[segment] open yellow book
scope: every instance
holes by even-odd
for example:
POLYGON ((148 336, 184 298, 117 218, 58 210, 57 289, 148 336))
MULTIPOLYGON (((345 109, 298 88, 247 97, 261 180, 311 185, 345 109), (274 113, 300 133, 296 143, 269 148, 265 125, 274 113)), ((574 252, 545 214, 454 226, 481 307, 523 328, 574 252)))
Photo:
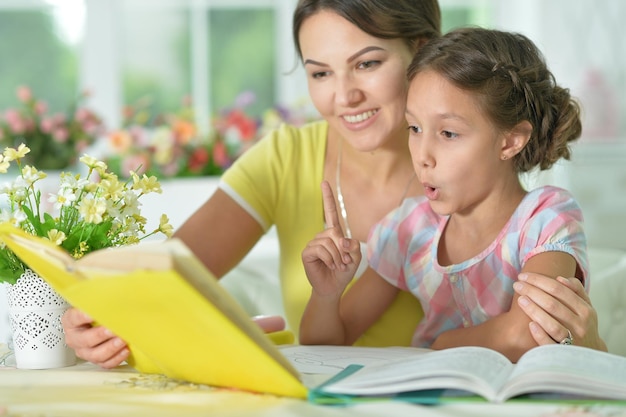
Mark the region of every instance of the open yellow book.
POLYGON ((73 259, 66 251, 45 239, 30 235, 6 222, 0 225, 0 238, 20 259, 45 280, 72 305, 82 310, 126 341, 131 351, 129 364, 141 372, 165 374, 170 377, 197 383, 306 399, 307 390, 301 381, 299 374, 271 341, 205 267, 180 240, 174 239, 95 251, 78 260, 73 259))

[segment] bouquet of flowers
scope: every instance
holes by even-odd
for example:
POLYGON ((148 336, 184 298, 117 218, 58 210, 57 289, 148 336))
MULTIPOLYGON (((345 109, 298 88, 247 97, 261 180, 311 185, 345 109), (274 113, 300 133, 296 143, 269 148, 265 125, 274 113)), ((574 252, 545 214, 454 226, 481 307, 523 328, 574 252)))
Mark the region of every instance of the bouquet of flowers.
MULTIPOLYGON (((89 169, 84 179, 80 174, 62 173, 58 193, 44 196, 51 205, 50 213, 44 210, 41 191, 38 182, 45 178, 46 174, 30 165, 24 165, 23 161, 31 150, 22 143, 18 148, 6 148, 0 158, 0 173, 5 174, 14 161, 20 171, 15 180, 0 187, 0 221, 9 222, 31 234, 46 238, 65 249, 76 259, 88 253, 103 248, 137 243, 141 240, 158 233, 170 236, 173 230, 166 215, 161 215, 158 228, 149 232, 145 230, 146 220, 140 213, 140 198, 144 195, 155 192, 160 193, 162 188, 156 178, 132 173, 128 181, 120 182, 115 174, 108 171, 106 164, 87 155, 79 159, 89 169)), ((14 284, 27 268, 6 246, 0 246, 0 281, 14 284)))
POLYGON ((241 155, 270 130, 276 128, 282 123, 300 125, 310 120, 306 115, 304 103, 290 108, 278 106, 266 110, 260 118, 251 116, 245 109, 257 99, 252 92, 244 92, 237 97, 232 107, 224 108, 217 112, 214 116, 208 133, 204 135, 200 132, 194 118, 194 110, 189 99, 184 99, 182 107, 179 111, 162 115, 152 119, 147 109, 148 103, 140 101, 137 105, 127 107, 125 113, 125 121, 122 129, 109 133, 109 144, 112 152, 106 161, 113 171, 124 177, 130 169, 140 166, 143 172, 161 177, 182 177, 208 175, 220 175, 241 155))
POLYGON ((25 158, 24 162, 31 165, 36 165, 41 169, 54 170, 67 168, 76 163, 79 156, 100 136, 104 134, 106 130, 100 117, 90 110, 79 104, 89 95, 85 93, 80 95, 67 113, 49 113, 47 102, 35 98, 29 88, 21 85, 17 90, 17 97, 22 107, 6 110, 0 119, 0 145, 7 147, 15 147, 22 142, 32 150, 25 158))
POLYGON ((113 171, 125 178, 132 169, 162 178, 207 175, 214 175, 219 173, 219 168, 214 165, 211 158, 211 145, 199 132, 195 122, 190 100, 185 98, 182 106, 177 112, 164 114, 151 119, 147 103, 144 99, 134 106, 127 106, 125 110, 123 128, 108 133, 108 141, 111 152, 107 157, 106 161, 113 171))

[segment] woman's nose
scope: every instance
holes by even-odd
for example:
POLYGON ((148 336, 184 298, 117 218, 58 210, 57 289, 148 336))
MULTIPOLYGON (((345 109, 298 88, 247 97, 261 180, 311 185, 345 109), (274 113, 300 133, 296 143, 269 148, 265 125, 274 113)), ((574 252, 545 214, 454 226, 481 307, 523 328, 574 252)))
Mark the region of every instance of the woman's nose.
POLYGON ((363 92, 359 89, 356 81, 351 77, 347 76, 345 77, 339 78, 336 84, 335 99, 336 103, 344 107, 349 107, 361 101, 363 97, 363 92))

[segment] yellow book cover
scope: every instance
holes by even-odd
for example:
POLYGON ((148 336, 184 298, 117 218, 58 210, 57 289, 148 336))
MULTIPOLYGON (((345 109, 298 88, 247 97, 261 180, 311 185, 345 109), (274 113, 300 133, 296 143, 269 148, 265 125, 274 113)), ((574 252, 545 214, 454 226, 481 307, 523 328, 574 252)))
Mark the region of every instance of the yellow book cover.
POLYGON ((203 384, 306 399, 307 390, 301 381, 298 373, 272 342, 184 244, 178 239, 98 250, 76 261, 64 250, 45 239, 30 235, 8 223, 0 224, 0 238, 20 259, 45 280, 72 305, 84 311, 100 323, 128 342, 131 353, 128 363, 140 372, 165 374, 170 377, 203 384))

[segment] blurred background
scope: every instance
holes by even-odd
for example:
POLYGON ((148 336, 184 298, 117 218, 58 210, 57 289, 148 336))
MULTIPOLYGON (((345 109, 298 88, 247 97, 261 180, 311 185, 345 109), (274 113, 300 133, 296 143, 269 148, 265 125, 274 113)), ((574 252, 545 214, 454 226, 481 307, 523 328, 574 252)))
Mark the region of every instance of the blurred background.
MULTIPOLYGON (((78 95, 87 94, 83 102, 101 117, 109 132, 136 124, 148 125, 164 114, 180 114, 183 108, 198 131, 206 133, 214 129, 224 109, 241 108, 250 119, 267 118, 268 109, 298 112, 300 121, 316 117, 308 101, 305 77, 295 55, 291 33, 291 16, 296 0, 0 0, 0 113, 19 106, 18 87, 26 86, 35 97, 45 100, 50 111, 63 111, 74 104, 78 95)), ((619 0, 588 1, 583 0, 440 0, 445 31, 458 26, 475 25, 516 31, 526 34, 541 48, 558 81, 581 100, 584 110, 583 140, 573 146, 573 161, 560 164, 549 172, 524 178, 530 187, 540 183, 550 183, 571 189, 584 207, 590 246, 626 249, 626 33, 622 19, 626 16, 626 2, 619 0)), ((91 146, 102 153, 110 152, 110 135, 104 134, 91 146)), ((204 173, 219 174, 219 170, 204 173)))

